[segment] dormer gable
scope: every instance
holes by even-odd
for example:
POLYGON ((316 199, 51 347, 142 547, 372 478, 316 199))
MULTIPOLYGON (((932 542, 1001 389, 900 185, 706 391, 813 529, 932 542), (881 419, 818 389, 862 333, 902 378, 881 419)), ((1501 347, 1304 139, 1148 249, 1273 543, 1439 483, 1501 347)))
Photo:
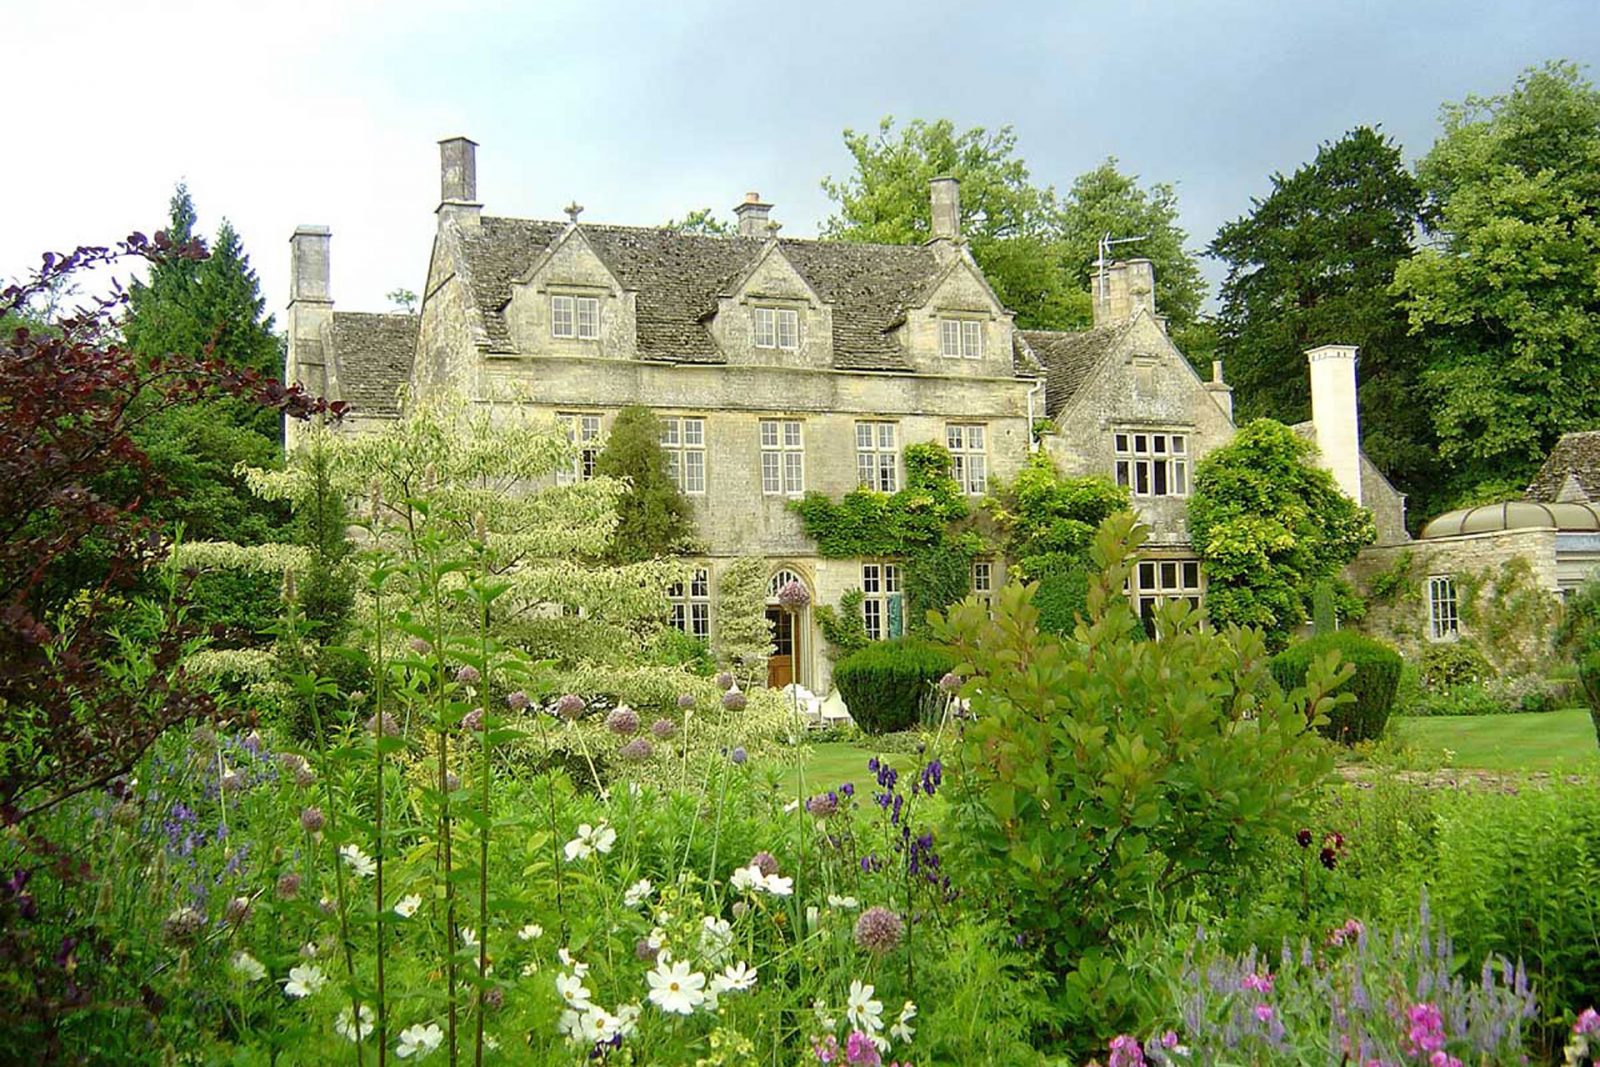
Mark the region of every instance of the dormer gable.
POLYGON ((752 261, 727 282, 706 325, 728 364, 816 367, 831 366, 833 351, 833 309, 785 253, 777 240, 767 240, 752 261))
POLYGON ((1005 307, 967 251, 960 247, 955 255, 946 256, 919 293, 915 303, 905 309, 900 330, 911 367, 920 372, 973 377, 1010 376, 1013 372, 1013 313, 1005 307))
POLYGON ((636 345, 635 294, 624 287, 617 275, 596 250, 579 223, 570 224, 511 283, 505 318, 517 354, 602 356, 612 358, 632 358, 636 345))

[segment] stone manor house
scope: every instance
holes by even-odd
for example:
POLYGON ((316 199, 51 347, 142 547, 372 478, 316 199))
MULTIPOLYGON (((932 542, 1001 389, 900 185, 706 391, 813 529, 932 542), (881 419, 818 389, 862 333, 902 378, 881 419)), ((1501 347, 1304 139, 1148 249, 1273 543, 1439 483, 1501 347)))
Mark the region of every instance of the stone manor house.
MULTIPOLYGON (((1044 447, 1065 473, 1109 475, 1128 487, 1152 533, 1151 558, 1139 566, 1132 592, 1142 610, 1167 597, 1203 601, 1206 580, 1186 533, 1185 509, 1196 462, 1233 435, 1231 393, 1217 365, 1204 381, 1171 342, 1155 306, 1153 270, 1144 259, 1108 264, 1094 279, 1094 328, 1076 333, 1019 330, 962 241, 957 181, 945 177, 931 182, 932 238, 922 245, 890 246, 784 238, 756 193, 735 208, 739 234, 728 238, 582 222, 575 205, 564 222, 485 216, 477 196, 474 141, 441 141, 441 198, 426 282, 417 314, 351 313, 332 309, 329 229, 303 225, 293 235, 287 378, 351 404, 353 430, 401 417, 400 397, 453 389, 478 400, 520 389, 538 411, 562 422, 580 451, 565 479, 586 479, 615 412, 638 403, 658 413, 671 468, 696 510, 706 553, 685 585, 672 590, 674 624, 699 637, 716 637, 718 571, 737 556, 760 555, 769 561, 776 650, 767 678, 827 692, 831 668, 810 607, 792 619, 777 607, 777 588, 797 578, 815 603, 835 604, 852 587, 864 591, 864 623, 872 637, 893 637, 905 626, 899 562, 892 559, 823 560, 787 503, 810 490, 837 497, 861 485, 892 493, 903 483, 902 449, 932 439, 951 450, 955 479, 975 498, 1022 467, 1030 448, 1044 447), (1047 417, 1055 427, 1035 444, 1029 428, 1047 417)), ((1403 500, 1359 450, 1355 348, 1330 344, 1307 353, 1315 417, 1305 426, 1342 489, 1374 511, 1382 543, 1404 542, 1403 500)), ((977 560, 971 588, 987 596, 1006 578, 1003 559, 977 560)))

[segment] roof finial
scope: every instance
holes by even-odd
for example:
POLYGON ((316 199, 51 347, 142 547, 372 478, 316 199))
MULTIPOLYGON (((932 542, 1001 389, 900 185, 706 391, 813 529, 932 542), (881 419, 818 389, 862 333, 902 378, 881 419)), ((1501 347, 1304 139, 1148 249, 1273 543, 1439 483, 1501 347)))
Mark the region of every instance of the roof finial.
POLYGON ((779 230, 782 228, 782 223, 775 221, 766 221, 765 228, 769 239, 775 239, 779 230))
POLYGON ((584 210, 584 206, 578 203, 574 200, 562 210, 568 215, 570 221, 573 225, 577 224, 579 216, 584 210))

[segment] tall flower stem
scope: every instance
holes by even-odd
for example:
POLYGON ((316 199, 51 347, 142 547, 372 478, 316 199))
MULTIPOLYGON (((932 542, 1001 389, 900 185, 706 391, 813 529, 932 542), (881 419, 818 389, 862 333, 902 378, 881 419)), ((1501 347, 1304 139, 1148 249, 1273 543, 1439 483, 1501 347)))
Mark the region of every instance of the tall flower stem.
MULTIPOLYGON (((480 802, 479 846, 478 987, 476 1003, 474 1064, 478 1067, 482 1065, 485 1043, 484 1026, 485 1022, 488 931, 489 844, 491 811, 490 778, 490 730, 488 702, 485 698, 481 710, 476 713, 481 744, 479 770, 480 802)), ((479 650, 482 667, 482 695, 490 692, 490 659, 489 636, 491 620, 487 589, 479 589, 479 596, 483 597, 479 631, 479 650)), ((485 528, 480 516, 478 523, 478 547, 481 563, 481 578, 487 583, 489 572, 485 528)))
MULTIPOLYGON (((373 739, 375 758, 376 782, 374 810, 376 879, 374 896, 376 921, 376 1000, 379 1067, 384 1067, 387 1061, 385 906, 384 876, 385 870, 385 775, 384 730, 386 671, 384 652, 383 575, 379 573, 374 584, 374 722, 373 739)), ((355 1022, 359 1033, 359 1017, 355 1022)))
MULTIPOLYGON (((550 835, 556 894, 556 901, 561 943, 565 945, 569 930, 564 907, 564 875, 556 798, 553 778, 547 774, 545 781, 548 803, 550 835)), ((552 751, 544 718, 546 712, 542 709, 535 709, 534 714, 544 752, 552 751)))
POLYGON ((434 554, 430 552, 429 567, 430 597, 433 610, 433 636, 435 715, 438 751, 437 755, 438 787, 440 795, 439 828, 439 861, 442 867, 445 909, 448 1062, 453 1067, 458 1063, 458 1017, 456 955, 457 938, 452 853, 453 826, 450 813, 448 707, 444 657, 442 647, 445 630, 443 600, 439 586, 439 566, 434 554))

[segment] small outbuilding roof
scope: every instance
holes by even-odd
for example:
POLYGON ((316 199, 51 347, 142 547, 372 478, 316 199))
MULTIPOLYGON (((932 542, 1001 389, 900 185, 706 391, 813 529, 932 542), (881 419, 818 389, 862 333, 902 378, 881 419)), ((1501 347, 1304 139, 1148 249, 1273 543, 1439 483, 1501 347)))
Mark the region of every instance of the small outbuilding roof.
POLYGON ((1421 540, 1520 529, 1551 528, 1562 531, 1579 531, 1600 532, 1600 508, 1587 503, 1559 502, 1510 501, 1445 512, 1427 523, 1420 534, 1421 540))

